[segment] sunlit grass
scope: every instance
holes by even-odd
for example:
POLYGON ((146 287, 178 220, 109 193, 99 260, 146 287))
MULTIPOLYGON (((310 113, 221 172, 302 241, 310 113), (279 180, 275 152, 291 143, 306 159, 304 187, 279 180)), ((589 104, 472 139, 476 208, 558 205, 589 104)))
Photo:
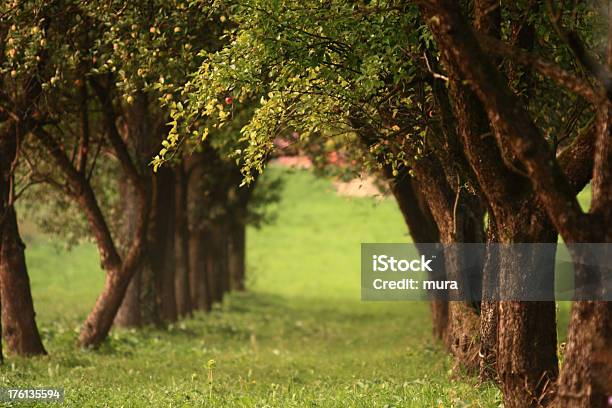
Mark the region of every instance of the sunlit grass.
POLYGON ((78 326, 92 305, 101 286, 103 277, 94 245, 82 245, 68 252, 30 233, 27 254, 39 324, 50 356, 26 360, 9 357, 1 372, 0 386, 52 386, 65 387, 68 407, 140 407, 243 406, 402 407, 499 406, 499 391, 490 385, 478 386, 474 380, 451 374, 449 358, 438 343, 432 340, 428 304, 415 302, 364 303, 359 300, 359 251, 361 242, 400 242, 409 240, 404 224, 393 200, 349 199, 336 196, 328 179, 318 179, 308 172, 272 168, 267 177, 284 177, 285 186, 280 203, 276 204, 277 218, 274 224, 248 230, 248 258, 249 292, 228 296, 223 306, 206 315, 200 314, 165 330, 147 329, 140 331, 114 330, 110 339, 98 352, 75 349, 78 326), (214 380, 210 388, 208 362, 215 359, 214 380))

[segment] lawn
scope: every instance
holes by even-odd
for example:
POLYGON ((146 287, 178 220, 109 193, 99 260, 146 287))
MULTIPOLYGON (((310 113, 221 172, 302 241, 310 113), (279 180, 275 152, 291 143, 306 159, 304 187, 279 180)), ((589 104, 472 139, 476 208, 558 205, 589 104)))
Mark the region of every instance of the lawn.
POLYGON ((359 301, 360 242, 400 242, 410 240, 393 199, 346 198, 335 195, 330 180, 317 178, 307 171, 293 171, 272 167, 265 176, 284 178, 283 198, 271 209, 278 215, 273 223, 248 231, 248 292, 230 295, 221 307, 206 315, 200 314, 166 329, 114 330, 108 342, 98 351, 79 350, 75 346, 78 327, 93 303, 103 280, 94 245, 80 245, 69 252, 26 228, 27 254, 38 321, 49 356, 25 360, 9 356, 1 371, 0 386, 49 386, 65 388, 67 407, 188 407, 192 406, 285 407, 491 407, 500 405, 500 394, 492 385, 477 386, 476 381, 451 372, 450 360, 437 342, 431 340, 428 304, 416 302, 367 303, 359 301), (211 385, 207 362, 215 359, 211 385))

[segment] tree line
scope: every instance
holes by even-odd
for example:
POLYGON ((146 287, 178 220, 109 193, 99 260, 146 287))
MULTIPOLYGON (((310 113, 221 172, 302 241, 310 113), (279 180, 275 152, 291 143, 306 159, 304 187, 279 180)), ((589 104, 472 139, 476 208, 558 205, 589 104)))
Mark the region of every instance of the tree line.
MULTIPOLYGON (((612 51, 609 6, 606 2, 535 0, 521 2, 432 0, 416 1, 291 0, 157 1, 144 5, 110 1, 81 3, 66 0, 14 2, 2 6, 0 31, 2 63, 1 119, 3 216, 0 276, 4 333, 8 348, 20 352, 18 337, 28 338, 24 354, 44 351, 35 327, 23 253, 14 214, 14 200, 22 194, 15 186, 41 185, 54 192, 54 201, 78 209, 98 247, 101 264, 107 275, 105 286, 80 333, 80 345, 98 346, 114 323, 133 325, 171 321, 195 308, 206 310, 227 291, 244 287, 244 228, 259 178, 282 136, 320 160, 330 151, 343 155, 349 172, 377 172, 387 182, 415 243, 556 243, 560 236, 567 244, 610 242, 612 230, 612 180, 610 122, 612 51), (575 196, 590 184, 592 192, 591 208, 583 212, 575 196)), ((566 347, 559 353, 555 302, 493 301, 486 297, 478 303, 431 301, 434 335, 443 341, 458 367, 500 386, 506 407, 566 406, 605 407, 612 392, 612 303, 577 299, 573 304, 566 347)), ((484 252, 480 261, 483 287, 511 288, 529 285, 535 277, 519 273, 516 254, 484 252)), ((578 286, 606 288, 606 270, 588 265, 582 253, 572 252, 578 286)), ((447 279, 460 281, 460 257, 448 255, 443 262, 447 279)), ((539 272, 554 294, 554 263, 539 272)), ((535 249, 528 260, 535 265, 540 254, 535 249)))
POLYGON ((163 102, 172 98, 173 91, 200 62, 198 53, 215 49, 224 26, 210 11, 166 1, 146 7, 119 2, 17 1, 0 5, 0 43, 1 79, 0 104, 1 222, 0 271, 3 337, 9 352, 21 355, 46 354, 37 328, 26 263, 25 248, 20 236, 15 206, 18 199, 39 213, 42 229, 73 241, 87 238, 95 241, 105 278, 103 288, 81 329, 78 342, 83 347, 98 347, 107 336, 112 325, 135 327, 146 325, 164 326, 198 310, 207 311, 230 290, 243 290, 245 277, 245 224, 262 222, 266 215, 259 207, 274 198, 275 185, 262 186, 254 196, 254 183, 241 189, 242 175, 236 161, 226 158, 224 144, 209 142, 185 148, 185 154, 174 157, 172 167, 167 166, 154 173, 149 165, 152 157, 163 148, 170 118, 163 102))

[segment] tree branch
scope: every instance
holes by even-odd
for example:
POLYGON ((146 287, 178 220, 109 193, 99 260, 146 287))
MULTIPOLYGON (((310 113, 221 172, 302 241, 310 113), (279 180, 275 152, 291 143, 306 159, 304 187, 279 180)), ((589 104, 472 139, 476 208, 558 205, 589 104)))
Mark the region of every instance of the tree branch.
POLYGON ((483 50, 492 54, 504 57, 512 58, 516 62, 528 66, 534 69, 544 76, 551 79, 560 85, 581 96, 592 103, 599 103, 600 98, 589 82, 574 75, 562 69, 558 65, 538 57, 525 50, 511 46, 500 40, 484 35, 477 35, 478 40, 483 50))
POLYGON ((596 135, 595 126, 592 124, 579 133, 572 143, 560 152, 557 156, 557 160, 565 175, 575 194, 577 194, 588 184, 592 177, 593 171, 594 150, 596 135))
POLYGON ((494 64, 483 52, 471 28, 462 15, 458 3, 454 0, 430 0, 425 7, 425 14, 432 15, 428 23, 433 30, 439 33, 439 47, 449 60, 453 60, 459 68, 463 76, 481 100, 495 131, 500 139, 507 140, 512 151, 524 165, 538 197, 542 202, 555 226, 567 242, 579 242, 584 241, 589 219, 582 211, 573 190, 556 160, 551 160, 549 146, 516 96, 511 93, 494 64))
POLYGON ((598 62, 594 56, 586 49, 578 34, 574 31, 567 30, 562 24, 561 20, 562 16, 562 11, 557 12, 552 0, 546 0, 553 27, 561 38, 568 46, 581 65, 604 87, 608 99, 612 100, 612 76, 609 70, 598 62))
POLYGON ((144 193, 143 181, 129 153, 128 149, 119 132, 116 125, 116 115, 109 92, 101 85, 97 79, 92 78, 90 82, 101 103, 107 129, 107 133, 109 141, 127 177, 133 185, 135 189, 140 190, 144 193))
POLYGON ((87 217, 89 223, 95 237, 100 255, 102 267, 108 271, 120 269, 121 263, 121 258, 116 248, 106 220, 97 201, 94 191, 83 175, 74 166, 58 142, 54 139, 52 135, 40 127, 35 127, 32 132, 33 136, 43 145, 58 167, 64 174, 72 190, 73 196, 87 217))

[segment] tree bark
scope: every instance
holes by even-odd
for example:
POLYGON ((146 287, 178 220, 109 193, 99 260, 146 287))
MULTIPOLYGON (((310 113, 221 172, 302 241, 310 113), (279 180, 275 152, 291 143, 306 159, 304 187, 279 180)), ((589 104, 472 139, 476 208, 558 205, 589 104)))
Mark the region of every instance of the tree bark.
MULTIPOLYGON (((554 398, 555 384, 558 374, 556 322, 556 310, 555 303, 550 301, 523 301, 501 300, 498 305, 498 314, 496 370, 500 385, 504 395, 504 403, 506 407, 536 407, 549 405, 554 398)), ((515 250, 514 243, 527 241, 515 236, 500 252, 499 292, 502 299, 513 298, 507 294, 518 293, 526 288, 543 288, 547 299, 554 298, 554 251, 540 249, 536 244, 528 254, 526 246, 519 252, 515 250), (537 274, 524 272, 537 271, 537 274)), ((540 225, 541 233, 527 236, 535 242, 555 242, 556 234, 547 221, 540 225)), ((527 228, 520 225, 520 220, 514 220, 517 230, 523 233, 527 228)), ((540 212, 535 211, 534 219, 547 219, 540 212)), ((529 214, 534 211, 528 208, 529 214)))
POLYGON ((570 320, 568 337, 565 349, 565 360, 562 367, 557 396, 557 406, 562 407, 591 408, 609 408, 609 399, 612 393, 612 302, 582 301, 576 301, 573 305, 570 320))
POLYGON ((554 303, 548 302, 523 302, 505 301, 499 303, 499 319, 497 352, 497 372, 504 397, 504 406, 510 408, 536 407, 549 405, 552 401, 555 389, 555 381, 558 374, 558 369, 555 352, 556 348, 556 333, 550 322, 555 320, 555 312, 554 303), (542 332, 549 337, 543 336, 542 332))
POLYGON ((479 356, 479 381, 491 381, 498 382, 497 373, 497 361, 498 347, 497 342, 498 336, 497 336, 499 324, 499 302, 495 301, 483 301, 481 305, 480 330, 480 340, 481 340, 479 356))
POLYGON ((497 228, 493 213, 489 210, 489 219, 487 231, 487 242, 483 272, 483 277, 480 328, 480 334, 481 346, 479 354, 480 359, 479 368, 479 381, 498 381, 496 360, 498 351, 497 347, 499 320, 499 311, 498 292, 500 263, 498 250, 494 245, 499 242, 497 228))
POLYGON ((30 288, 30 284, 25 259, 25 246, 21 240, 18 229, 15 207, 11 206, 4 210, 0 235, 0 297, 2 301, 2 323, 3 335, 8 351, 22 356, 46 354, 36 325, 34 308, 30 288))

